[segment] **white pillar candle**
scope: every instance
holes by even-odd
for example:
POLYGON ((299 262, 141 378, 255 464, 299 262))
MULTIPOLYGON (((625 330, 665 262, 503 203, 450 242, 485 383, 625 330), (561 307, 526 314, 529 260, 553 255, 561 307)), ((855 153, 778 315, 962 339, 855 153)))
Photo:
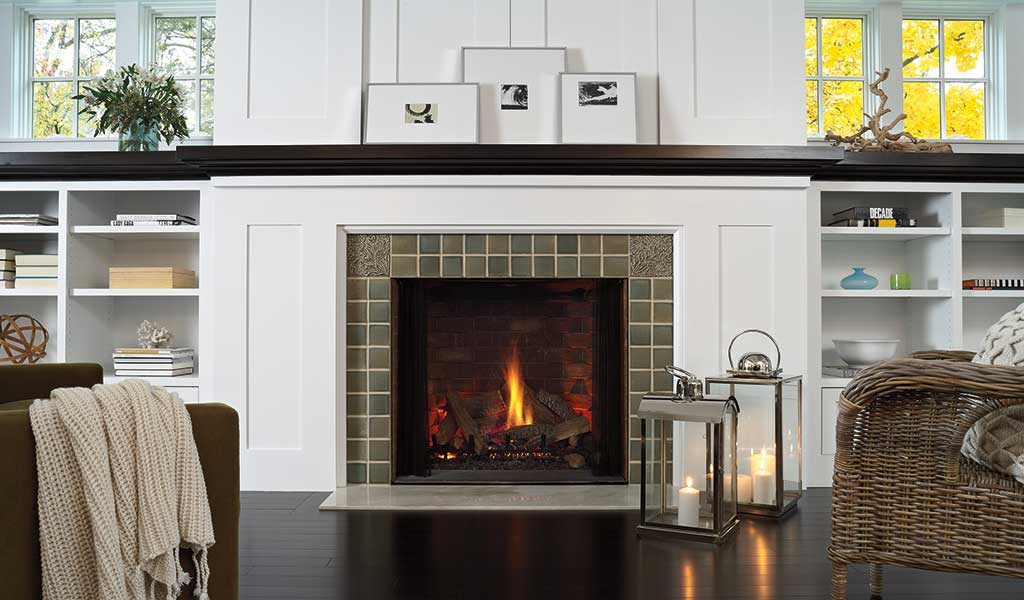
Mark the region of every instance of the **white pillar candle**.
POLYGON ((748 504, 753 501, 752 486, 752 480, 750 475, 740 474, 737 477, 737 502, 743 504, 748 504))
POLYGON ((677 524, 681 526, 693 527, 697 527, 699 522, 699 490, 692 487, 692 478, 688 477, 686 481, 686 487, 678 489, 677 520, 677 524))
POLYGON ((771 505, 775 504, 776 495, 775 484, 775 457, 767 452, 766 447, 762 447, 761 454, 752 456, 752 487, 753 503, 771 505))

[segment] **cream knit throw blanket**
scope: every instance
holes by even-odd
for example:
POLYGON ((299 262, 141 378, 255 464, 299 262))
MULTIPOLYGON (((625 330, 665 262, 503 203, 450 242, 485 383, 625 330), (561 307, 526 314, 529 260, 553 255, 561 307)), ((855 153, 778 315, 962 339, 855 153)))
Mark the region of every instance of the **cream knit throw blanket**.
POLYGON ((178 561, 178 547, 193 550, 197 576, 194 597, 206 600, 209 575, 207 552, 214 542, 209 502, 188 413, 179 398, 137 379, 118 384, 53 390, 50 399, 36 400, 29 409, 36 447, 43 590, 43 600, 164 600, 177 598, 190 579, 178 561))

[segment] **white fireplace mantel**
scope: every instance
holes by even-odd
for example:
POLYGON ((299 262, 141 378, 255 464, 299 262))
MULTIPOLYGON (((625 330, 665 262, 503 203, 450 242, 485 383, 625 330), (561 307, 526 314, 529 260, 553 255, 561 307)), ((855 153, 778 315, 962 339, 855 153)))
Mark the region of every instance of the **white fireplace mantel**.
POLYGON ((674 362, 705 376, 727 367, 726 348, 734 333, 752 326, 776 332, 792 373, 806 370, 808 274, 807 177, 511 176, 214 177, 212 182, 215 291, 214 304, 213 396, 236 407, 242 422, 242 489, 283 490, 328 490, 345 485, 345 241, 347 233, 470 232, 674 233, 675 237, 674 362))

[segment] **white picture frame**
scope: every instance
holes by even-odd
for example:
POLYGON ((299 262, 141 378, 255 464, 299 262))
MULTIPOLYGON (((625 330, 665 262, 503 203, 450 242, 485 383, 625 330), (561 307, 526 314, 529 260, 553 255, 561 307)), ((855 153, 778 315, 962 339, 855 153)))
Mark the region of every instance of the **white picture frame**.
POLYGON ((638 121, 636 95, 637 73, 567 73, 560 73, 561 131, 561 142, 576 144, 636 144, 638 140, 637 125, 638 121))
POLYGON ((566 48, 502 47, 463 47, 462 52, 463 81, 480 84, 480 138, 482 143, 526 143, 551 144, 559 142, 558 114, 558 75, 566 70, 566 48))
POLYGON ((414 144, 479 143, 479 90, 475 83, 374 83, 367 86, 367 107, 364 143, 371 144, 402 143, 414 144))

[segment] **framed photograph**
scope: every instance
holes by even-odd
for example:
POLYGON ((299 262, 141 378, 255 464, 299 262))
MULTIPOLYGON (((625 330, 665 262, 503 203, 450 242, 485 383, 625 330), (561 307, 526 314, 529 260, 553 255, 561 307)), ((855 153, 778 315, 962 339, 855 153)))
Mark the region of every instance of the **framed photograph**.
POLYGON ((566 69, 566 48, 464 47, 462 51, 463 81, 479 84, 480 104, 480 138, 483 143, 555 143, 559 142, 558 117, 558 75, 566 69))
POLYGON ((637 143, 636 73, 561 73, 560 78, 561 108, 561 142, 566 143, 623 144, 637 143))
POLYGON ((367 89, 367 107, 364 143, 479 143, 479 93, 477 84, 447 83, 411 83, 407 84, 368 84, 367 89))

